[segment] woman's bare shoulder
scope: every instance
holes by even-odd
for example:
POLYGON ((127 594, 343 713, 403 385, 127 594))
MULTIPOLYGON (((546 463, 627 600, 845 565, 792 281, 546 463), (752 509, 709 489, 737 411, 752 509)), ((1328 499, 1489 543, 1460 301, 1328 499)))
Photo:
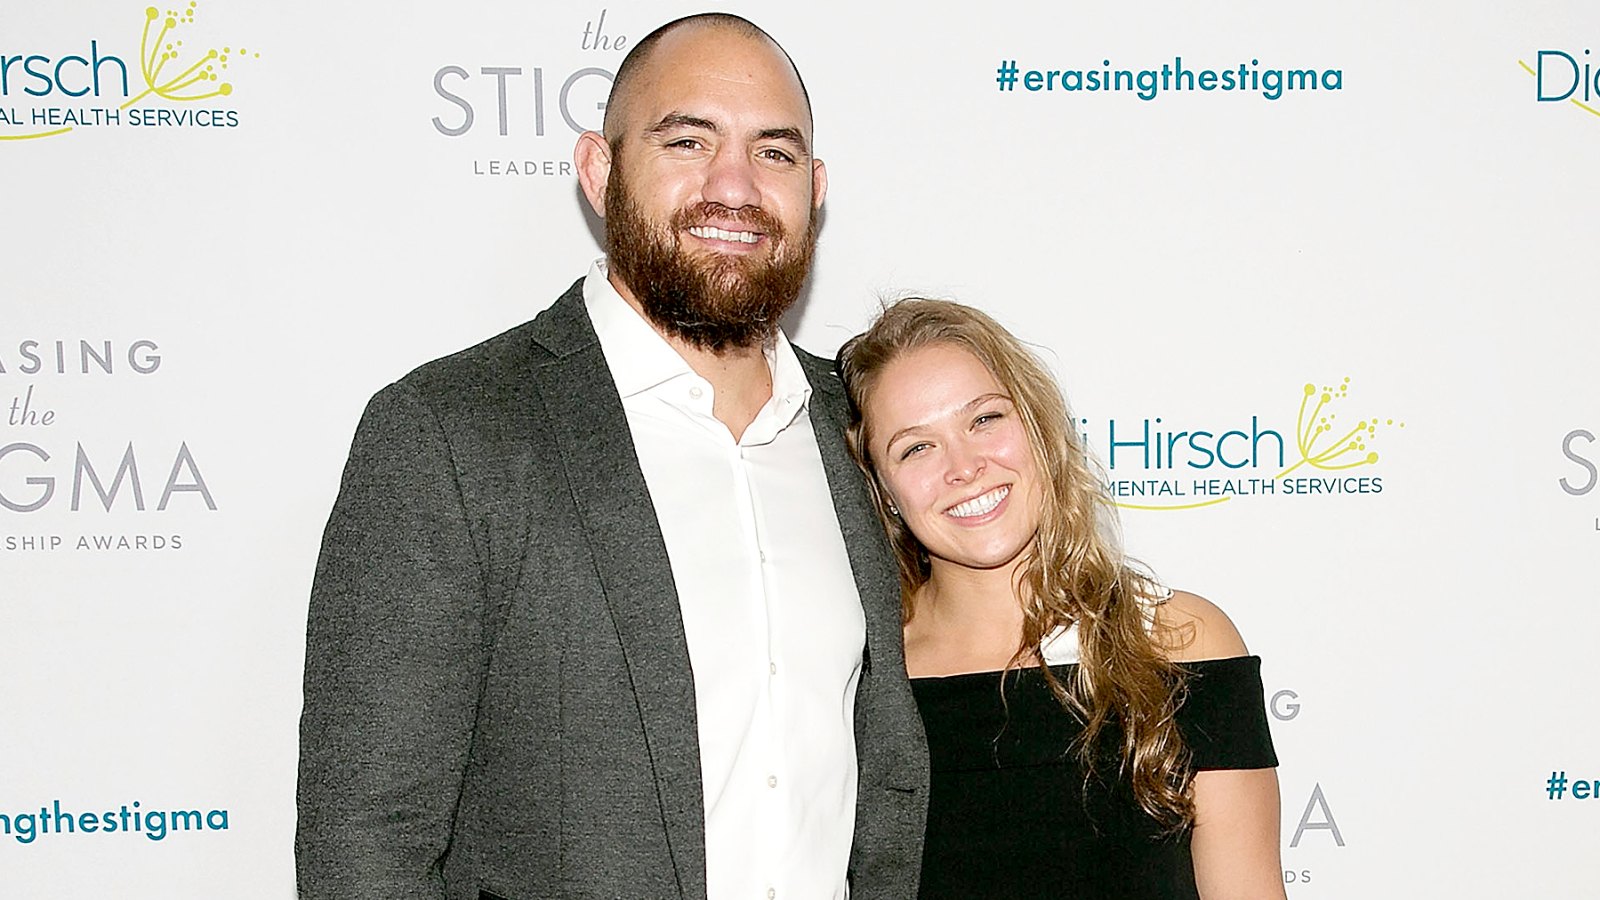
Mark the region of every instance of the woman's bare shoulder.
POLYGON ((1157 645, 1171 661, 1182 662, 1243 656, 1249 652, 1241 636, 1231 620, 1217 605, 1198 595, 1183 591, 1174 591, 1167 599, 1155 607, 1155 628, 1153 636, 1157 645))

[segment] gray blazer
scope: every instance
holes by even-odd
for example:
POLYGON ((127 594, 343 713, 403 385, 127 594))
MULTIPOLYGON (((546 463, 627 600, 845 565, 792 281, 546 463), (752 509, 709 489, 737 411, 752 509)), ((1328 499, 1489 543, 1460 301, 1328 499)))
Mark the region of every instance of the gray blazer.
MULTIPOLYGON (((375 395, 362 418, 325 532, 310 604, 301 732, 296 860, 300 897, 451 900, 706 897, 703 804, 691 669, 669 561, 617 393, 581 298, 581 280, 535 320, 450 357, 423 366, 375 395)), ((867 620, 867 649, 855 714, 861 784, 850 875, 855 900, 909 900, 916 892, 928 784, 926 743, 904 671, 895 566, 842 438, 847 400, 829 362, 799 353, 813 390, 810 412, 867 620)))

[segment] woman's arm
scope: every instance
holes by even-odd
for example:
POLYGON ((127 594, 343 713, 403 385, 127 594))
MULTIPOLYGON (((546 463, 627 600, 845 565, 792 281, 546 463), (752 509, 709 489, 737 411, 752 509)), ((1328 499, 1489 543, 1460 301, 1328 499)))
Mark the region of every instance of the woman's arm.
MULTIPOLYGON (((1280 799, 1276 769, 1220 769, 1197 772, 1194 781, 1195 822, 1190 845, 1197 884, 1202 900, 1284 900, 1280 848, 1280 799)), ((1157 609, 1158 640, 1173 661, 1184 662, 1248 655, 1247 647, 1231 621, 1218 607, 1201 597, 1179 591, 1157 609)))
POLYGON ((1285 898, 1280 853, 1280 800, 1276 769, 1212 770, 1196 773, 1194 781, 1195 823, 1192 833, 1191 848, 1197 886, 1202 900, 1281 900, 1285 898))

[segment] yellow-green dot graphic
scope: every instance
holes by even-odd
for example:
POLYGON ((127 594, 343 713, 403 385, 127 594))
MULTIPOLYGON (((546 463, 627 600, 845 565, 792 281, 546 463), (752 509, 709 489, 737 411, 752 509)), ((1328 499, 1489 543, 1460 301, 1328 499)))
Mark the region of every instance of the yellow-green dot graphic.
MULTIPOLYGON (((1346 376, 1337 388, 1323 387, 1320 391, 1312 382, 1304 385, 1296 427, 1296 448, 1298 459, 1273 478, 1282 478, 1304 465, 1327 471, 1344 470, 1377 463, 1379 456, 1376 451, 1368 451, 1366 440, 1377 436, 1379 418, 1362 419, 1352 428, 1337 437, 1331 437, 1336 430, 1332 423, 1337 414, 1329 408, 1348 399, 1351 379, 1346 376), (1311 406, 1314 397, 1316 406, 1311 406)), ((1395 424, 1393 419, 1387 419, 1389 425, 1395 424)))
POLYGON ((209 49, 195 62, 175 74, 168 75, 169 69, 179 69, 183 43, 173 32, 195 21, 198 2, 192 2, 180 13, 169 9, 164 16, 156 7, 147 7, 140 45, 140 73, 145 86, 144 90, 124 103, 120 108, 126 109, 153 94, 168 101, 187 102, 231 95, 233 90, 232 82, 221 82, 215 70, 217 64, 226 70, 230 48, 226 46, 220 51, 214 47, 209 49))

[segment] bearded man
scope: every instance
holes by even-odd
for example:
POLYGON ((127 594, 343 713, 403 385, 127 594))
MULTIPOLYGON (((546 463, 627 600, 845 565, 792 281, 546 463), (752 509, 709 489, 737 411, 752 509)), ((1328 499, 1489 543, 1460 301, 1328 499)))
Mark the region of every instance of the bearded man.
POLYGON ((668 24, 637 44, 617 72, 602 134, 581 135, 574 156, 585 197, 606 222, 606 256, 534 321, 414 372, 375 395, 358 429, 319 560, 309 613, 296 846, 300 898, 507 898, 908 898, 915 895, 927 787, 926 748, 903 668, 896 570, 842 437, 847 404, 830 364, 792 347, 777 326, 808 273, 827 171, 813 155, 811 106, 792 61, 768 35, 739 17, 704 14, 668 24))

